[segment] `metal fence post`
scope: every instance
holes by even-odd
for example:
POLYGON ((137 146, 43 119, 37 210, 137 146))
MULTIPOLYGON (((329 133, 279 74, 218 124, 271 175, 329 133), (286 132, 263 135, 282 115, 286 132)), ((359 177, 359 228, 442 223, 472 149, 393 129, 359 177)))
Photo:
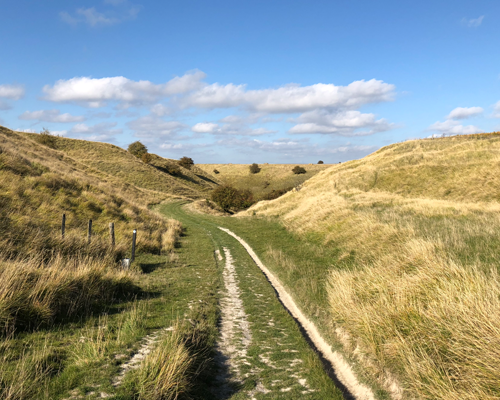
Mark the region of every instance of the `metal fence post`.
POLYGON ((131 261, 132 263, 135 259, 135 254, 136 242, 136 238, 137 230, 135 229, 133 230, 132 247, 131 261))
POLYGON ((115 239, 114 224, 112 221, 110 224, 109 222, 109 226, 110 238, 112 247, 116 246, 115 245, 115 239))
POLYGON ((62 216, 62 220, 61 231, 62 239, 64 239, 65 235, 65 230, 66 216, 64 213, 62 216))
POLYGON ((91 242, 92 230, 92 221, 93 220, 89 219, 88 224, 88 244, 92 243, 91 242))

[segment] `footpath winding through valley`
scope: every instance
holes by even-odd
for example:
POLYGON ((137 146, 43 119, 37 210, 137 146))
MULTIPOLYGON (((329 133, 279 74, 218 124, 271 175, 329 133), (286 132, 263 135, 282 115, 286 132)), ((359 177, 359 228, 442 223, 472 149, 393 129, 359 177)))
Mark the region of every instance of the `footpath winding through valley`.
MULTIPOLYGON (((228 229, 220 227, 218 228, 236 239, 245 249, 255 263, 262 271, 276 292, 283 305, 301 327, 310 341, 326 361, 330 363, 337 378, 353 398, 360 400, 375 400, 374 394, 371 389, 359 382, 352 369, 340 353, 332 351, 331 346, 323 339, 315 325, 300 311, 293 299, 288 293, 280 282, 261 261, 251 247, 240 237, 228 229)), ((232 258, 229 250, 224 248, 226 259, 226 267, 224 273, 224 280, 227 293, 222 302, 222 347, 236 371, 240 362, 246 358, 246 350, 251 340, 251 335, 246 320, 242 302, 239 298, 239 289, 232 258), (239 341, 234 341, 237 324, 243 334, 239 336, 239 341), (231 344, 228 343, 228 338, 232 338, 231 344)), ((308 386, 305 379, 301 379, 289 371, 293 377, 297 377, 299 383, 307 389, 303 391, 304 394, 311 390, 308 386)), ((256 390, 265 393, 271 391, 260 384, 256 390)), ((297 360, 294 364, 299 364, 301 360, 297 360)))

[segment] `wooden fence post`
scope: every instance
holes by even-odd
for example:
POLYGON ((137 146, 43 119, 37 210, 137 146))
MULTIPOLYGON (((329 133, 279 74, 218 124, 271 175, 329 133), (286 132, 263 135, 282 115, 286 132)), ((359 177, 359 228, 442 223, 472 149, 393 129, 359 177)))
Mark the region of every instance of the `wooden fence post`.
POLYGON ((88 244, 92 243, 91 242, 92 230, 92 221, 93 220, 89 219, 88 224, 88 244))
POLYGON ((136 236, 137 230, 135 229, 133 230, 132 247, 131 262, 133 262, 135 258, 136 239, 136 236))
POLYGON ((109 229, 111 244, 113 248, 115 245, 115 240, 114 223, 112 222, 110 223, 109 224, 109 229))
POLYGON ((64 213, 62 216, 62 222, 61 229, 62 239, 64 239, 65 235, 65 230, 66 216, 64 213))

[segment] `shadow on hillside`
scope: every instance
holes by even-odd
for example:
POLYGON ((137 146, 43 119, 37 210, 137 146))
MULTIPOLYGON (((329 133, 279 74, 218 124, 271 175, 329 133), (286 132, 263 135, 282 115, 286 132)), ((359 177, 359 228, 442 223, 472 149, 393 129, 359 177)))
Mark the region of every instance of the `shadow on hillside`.
POLYGON ((166 262, 161 262, 159 263, 140 263, 139 266, 141 269, 143 273, 148 274, 154 271, 160 267, 165 266, 166 264, 166 262))
POLYGON ((218 185, 218 183, 211 179, 202 175, 196 174, 195 174, 197 177, 205 181, 213 184, 218 185))

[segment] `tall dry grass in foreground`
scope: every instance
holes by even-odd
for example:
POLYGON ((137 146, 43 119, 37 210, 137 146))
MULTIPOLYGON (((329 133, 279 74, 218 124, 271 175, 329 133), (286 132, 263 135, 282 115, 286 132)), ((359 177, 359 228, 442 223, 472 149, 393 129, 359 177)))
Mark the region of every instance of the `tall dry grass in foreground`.
POLYGON ((55 321, 89 313, 94 306, 104 305, 119 297, 136 293, 138 289, 134 284, 131 273, 118 269, 112 256, 101 258, 64 258, 59 255, 45 264, 39 259, 35 258, 19 260, 0 260, 0 326, 7 331, 11 331, 15 329, 35 329, 42 325, 49 325, 55 321))
POLYGON ((190 387, 190 378, 188 371, 192 363, 192 359, 179 331, 176 328, 172 333, 164 336, 157 345, 145 359, 139 369, 137 375, 137 386, 138 398, 142 400, 169 400, 178 398, 178 396, 185 393, 190 387))
POLYGON ((498 275, 500 247, 500 205, 498 201, 498 180, 489 179, 500 171, 500 140, 497 134, 475 138, 456 138, 439 141, 418 141, 389 146, 361 160, 334 167, 315 176, 298 192, 286 194, 281 199, 255 205, 246 213, 278 217, 290 229, 304 235, 312 234, 323 245, 338 248, 338 256, 331 266, 327 284, 329 316, 346 346, 387 389, 393 376, 404 388, 403 398, 448 399, 498 399, 500 394, 500 279, 498 275))

